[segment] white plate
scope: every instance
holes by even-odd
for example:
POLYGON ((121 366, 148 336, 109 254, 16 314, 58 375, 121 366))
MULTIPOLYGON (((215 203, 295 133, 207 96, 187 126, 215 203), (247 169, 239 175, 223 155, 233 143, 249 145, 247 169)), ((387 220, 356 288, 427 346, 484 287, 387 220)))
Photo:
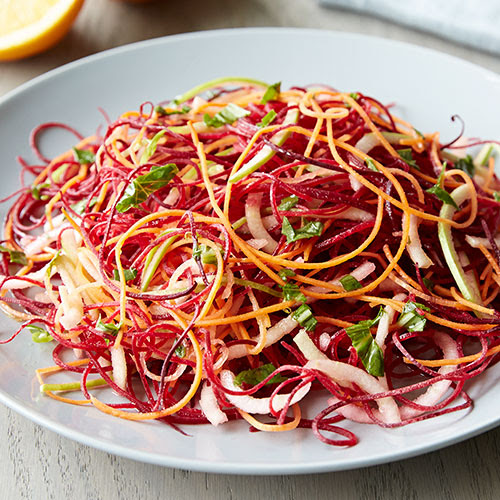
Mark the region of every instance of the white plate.
MULTIPOLYGON (((467 135, 500 139, 500 77, 484 69, 446 55, 398 42, 352 34, 305 30, 272 28, 205 32, 162 38, 116 49, 70 64, 27 83, 0 101, 0 163, 2 171, 1 197, 14 190, 18 182, 15 155, 30 157, 27 138, 32 127, 47 121, 63 121, 90 135, 103 120, 97 109, 100 105, 113 117, 148 100, 155 102, 170 98, 203 81, 222 76, 248 76, 272 82, 282 80, 284 87, 294 84, 326 83, 344 90, 365 92, 385 102, 397 102, 397 112, 422 130, 441 130, 445 141, 456 134, 458 125, 450 123, 450 117, 457 113, 466 121, 467 135)), ((65 405, 39 395, 33 369, 50 363, 50 346, 33 344, 27 335, 0 349, 0 400, 23 415, 65 436, 106 451, 145 462, 202 471, 247 474, 291 474, 320 472, 354 468, 406 458, 457 442, 496 426, 500 421, 497 405, 500 389, 496 379, 500 373, 500 366, 495 366, 467 388, 476 402, 473 411, 460 412, 394 430, 346 423, 361 439, 357 446, 347 449, 329 447, 316 440, 308 429, 286 433, 249 433, 246 425, 238 421, 216 428, 208 426, 185 427, 192 437, 185 437, 165 425, 154 423, 137 423, 111 418, 94 409, 65 405)), ((72 140, 67 134, 51 133, 44 137, 43 146, 50 155, 71 146, 72 140)), ((0 323, 2 338, 16 326, 2 317, 0 323)))

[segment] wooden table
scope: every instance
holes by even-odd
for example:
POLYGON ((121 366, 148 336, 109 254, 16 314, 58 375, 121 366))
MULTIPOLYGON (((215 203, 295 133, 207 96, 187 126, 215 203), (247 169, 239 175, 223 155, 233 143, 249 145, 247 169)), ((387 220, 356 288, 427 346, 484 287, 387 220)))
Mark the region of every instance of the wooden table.
MULTIPOLYGON (((351 499, 403 498, 408 500, 422 498, 470 499, 475 498, 483 500, 498 498, 500 489, 500 428, 444 450, 396 463, 347 472, 305 476, 263 477, 230 476, 188 472, 148 465, 117 457, 70 441, 34 424, 2 406, 0 410, 0 484, 3 492, 0 497, 8 499, 147 499, 151 498, 278 499, 313 499, 332 498, 351 499)), ((469 60, 500 73, 500 58, 452 44, 437 38, 369 17, 355 15, 348 12, 320 8, 314 0, 185 0, 177 2, 165 0, 146 6, 125 4, 110 0, 87 0, 74 28, 61 44, 46 54, 20 62, 0 64, 0 95, 33 77, 78 58, 109 48, 139 40, 182 32, 219 28, 250 26, 295 26, 359 32, 402 40, 434 48, 469 60)))

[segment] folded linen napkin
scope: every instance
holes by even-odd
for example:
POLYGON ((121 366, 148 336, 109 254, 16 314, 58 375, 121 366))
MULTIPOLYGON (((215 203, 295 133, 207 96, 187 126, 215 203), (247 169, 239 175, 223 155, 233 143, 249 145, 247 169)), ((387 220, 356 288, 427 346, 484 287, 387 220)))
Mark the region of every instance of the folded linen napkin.
POLYGON ((321 5, 339 7, 378 16, 394 22, 430 32, 469 46, 494 53, 500 54, 500 31, 499 27, 500 15, 500 1, 496 0, 320 0, 321 5))

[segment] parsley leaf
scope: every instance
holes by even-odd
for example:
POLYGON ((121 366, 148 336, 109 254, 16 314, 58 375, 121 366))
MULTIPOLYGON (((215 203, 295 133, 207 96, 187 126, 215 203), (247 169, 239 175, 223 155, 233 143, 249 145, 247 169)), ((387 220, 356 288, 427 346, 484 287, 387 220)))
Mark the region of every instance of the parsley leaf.
POLYGON ((384 311, 381 307, 376 317, 372 320, 364 320, 344 329, 351 340, 352 344, 355 349, 365 368, 368 373, 375 376, 383 376, 384 372, 384 359, 382 351, 371 334, 370 328, 376 325, 380 320, 384 311))
POLYGON ((465 172, 471 177, 474 175, 475 168, 472 157, 468 154, 465 158, 461 158, 456 161, 454 167, 465 172))
POLYGON ((279 270, 278 274, 281 279, 286 282, 288 277, 291 277, 296 275, 296 274, 293 270, 286 268, 279 270))
POLYGON ((406 328, 410 332, 419 332, 424 330, 426 323, 427 319, 423 315, 419 313, 418 309, 425 311, 431 311, 428 307, 420 303, 409 301, 404 306, 401 314, 398 321, 398 325, 406 328))
POLYGON ((105 333, 109 333, 113 335, 117 335, 121 327, 120 323, 117 324, 113 323, 106 323, 102 322, 101 318, 99 318, 96 324, 96 329, 97 329, 105 333))
POLYGON ((154 108, 154 110, 157 114, 161 116, 165 116, 177 114, 185 114, 189 113, 191 110, 190 106, 185 105, 180 109, 176 109, 168 110, 163 107, 159 105, 154 108))
POLYGON ((0 246, 0 252, 4 253, 8 253, 9 255, 10 262, 14 264, 14 263, 23 265, 27 265, 27 259, 25 253, 21 251, 15 250, 13 250, 5 246, 1 245, 0 246))
POLYGON ((95 155, 92 151, 73 148, 74 156, 75 154, 75 159, 81 164, 91 164, 95 162, 95 155))
POLYGON ((205 124, 210 127, 217 128, 222 126, 225 124, 231 124, 240 118, 250 115, 250 111, 244 109, 234 103, 230 103, 220 111, 213 116, 213 117, 206 113, 203 118, 205 124))
MULTIPOLYGON (((123 269, 124 273, 125 281, 129 281, 135 279, 137 275, 137 270, 133 268, 129 269, 123 269)), ((113 279, 120 282, 120 278, 119 274, 118 269, 114 269, 113 272, 113 279)))
POLYGON ((42 195, 41 196, 40 191, 45 188, 50 187, 51 183, 49 182, 46 182, 38 184, 32 186, 31 189, 31 193, 34 199, 39 200, 44 200, 48 199, 48 195, 42 195))
POLYGON ((438 184, 437 184, 432 187, 426 190, 427 193, 433 194, 440 200, 444 203, 447 204, 451 205, 455 208, 458 209, 459 207, 449 193, 438 184))
POLYGON ((292 195, 282 199, 278 208, 280 210, 288 211, 296 206, 299 200, 297 196, 298 195, 292 195))
POLYGON ((416 161, 413 158, 413 153, 411 148, 407 148, 405 149, 401 149, 397 151, 400 156, 409 166, 413 167, 417 167, 416 161))
MULTIPOLYGON (((245 370, 241 372, 235 377, 234 382, 235 385, 240 386, 244 383, 251 386, 255 386, 261 382, 274 372, 276 369, 273 364, 269 363, 261 366, 254 369, 245 370)), ((280 383, 286 380, 286 378, 279 374, 277 374, 268 381, 265 385, 276 383, 280 383)))
POLYGON ((322 223, 318 221, 310 221, 297 230, 293 228, 287 217, 284 217, 282 225, 282 234, 286 236, 287 243, 291 243, 301 239, 306 239, 322 235, 323 227, 324 227, 322 223))
POLYGON ((161 130, 149 141, 141 157, 140 162, 142 164, 147 163, 152 156, 153 156, 156 151, 158 144, 160 140, 165 134, 167 130, 161 130))
POLYGON ((124 193, 116 206, 116 210, 120 213, 125 212, 131 208, 136 207, 140 204, 146 201, 151 194, 167 185, 177 173, 178 169, 175 164, 171 163, 163 166, 153 166, 149 172, 134 179, 127 187, 124 193))

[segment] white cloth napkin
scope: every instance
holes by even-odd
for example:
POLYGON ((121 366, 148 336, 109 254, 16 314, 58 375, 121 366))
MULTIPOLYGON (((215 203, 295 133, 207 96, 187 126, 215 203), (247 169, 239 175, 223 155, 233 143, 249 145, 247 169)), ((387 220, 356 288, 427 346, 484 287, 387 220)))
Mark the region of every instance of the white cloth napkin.
POLYGON ((369 14, 388 19, 395 22, 433 33, 469 46, 494 53, 500 54, 500 0, 319 0, 322 5, 339 7, 369 14))

